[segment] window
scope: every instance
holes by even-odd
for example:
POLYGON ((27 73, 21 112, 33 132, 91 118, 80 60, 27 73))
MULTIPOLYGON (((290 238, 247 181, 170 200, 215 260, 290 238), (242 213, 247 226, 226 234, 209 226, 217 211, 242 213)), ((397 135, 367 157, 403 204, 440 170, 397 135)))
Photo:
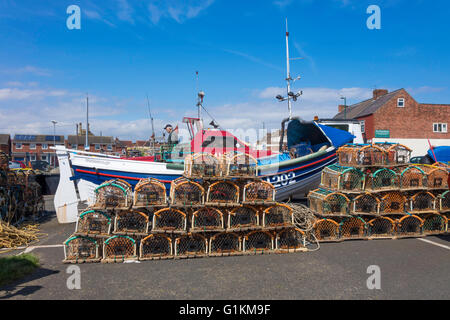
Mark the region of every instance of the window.
POLYGON ((95 150, 100 150, 100 144, 95 144, 95 150))
POLYGON ((42 161, 47 161, 47 155, 42 155, 41 158, 42 161))
POLYGON ((36 148, 36 144, 35 143, 31 143, 30 145, 30 149, 33 150, 37 149, 36 148))
POLYGON ((405 105, 405 99, 403 98, 398 98, 397 103, 397 107, 404 107, 405 105))
POLYGON ((109 144, 108 143, 107 148, 108 151, 112 151, 112 146, 113 145, 109 144))
POLYGON ((22 144, 20 143, 16 143, 16 149, 22 149, 22 144))
POLYGON ((70 145, 72 146, 72 149, 76 149, 79 147, 77 146, 79 145, 75 144, 70 145))
POLYGON ((440 133, 447 133, 447 123, 433 123, 433 132, 440 133))
POLYGON ((365 120, 362 120, 360 123, 361 129, 361 133, 365 133, 365 120))
POLYGON ((30 155, 30 161, 36 161, 36 155, 30 155))
POLYGON ((42 149, 44 150, 48 149, 48 144, 44 144, 46 143, 42 144, 42 149))

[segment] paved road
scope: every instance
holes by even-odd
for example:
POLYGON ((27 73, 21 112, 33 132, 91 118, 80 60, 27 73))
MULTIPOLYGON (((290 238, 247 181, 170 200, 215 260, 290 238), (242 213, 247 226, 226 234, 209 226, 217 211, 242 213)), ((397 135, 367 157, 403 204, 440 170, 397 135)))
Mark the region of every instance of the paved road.
MULTIPOLYGON (((66 282, 69 275, 65 272, 68 265, 60 263, 63 258, 63 247, 38 248, 32 251, 41 258, 42 267, 32 275, 13 285, 0 290, 0 299, 221 299, 450 299, 450 249, 450 236, 427 237, 432 243, 414 239, 357 241, 348 241, 340 243, 323 243, 319 251, 306 253, 276 254, 257 256, 244 256, 182 260, 148 261, 139 263, 119 264, 81 264, 81 290, 67 290, 66 282), (368 290, 366 283, 368 276, 367 267, 371 265, 378 265, 381 270, 381 290, 368 290)), ((54 217, 41 225, 42 229, 49 234, 39 245, 48 245, 60 244, 74 231, 74 224, 66 225, 59 225, 54 217)))

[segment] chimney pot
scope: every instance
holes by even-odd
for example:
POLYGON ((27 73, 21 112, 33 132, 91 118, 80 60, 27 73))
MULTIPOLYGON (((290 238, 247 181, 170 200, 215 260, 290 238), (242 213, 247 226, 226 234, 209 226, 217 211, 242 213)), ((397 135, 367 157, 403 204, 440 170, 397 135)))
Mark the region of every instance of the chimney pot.
POLYGON ((339 105, 338 107, 338 111, 339 113, 343 112, 346 106, 344 105, 339 105))
POLYGON ((375 100, 384 95, 388 93, 388 90, 384 89, 377 89, 373 90, 373 99, 375 100))

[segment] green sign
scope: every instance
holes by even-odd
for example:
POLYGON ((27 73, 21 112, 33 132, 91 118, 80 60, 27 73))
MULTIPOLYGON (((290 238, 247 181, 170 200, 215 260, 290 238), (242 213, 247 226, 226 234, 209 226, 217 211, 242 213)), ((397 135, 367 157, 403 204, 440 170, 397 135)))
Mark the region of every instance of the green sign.
POLYGON ((390 138, 390 131, 388 130, 375 130, 375 138, 390 138))

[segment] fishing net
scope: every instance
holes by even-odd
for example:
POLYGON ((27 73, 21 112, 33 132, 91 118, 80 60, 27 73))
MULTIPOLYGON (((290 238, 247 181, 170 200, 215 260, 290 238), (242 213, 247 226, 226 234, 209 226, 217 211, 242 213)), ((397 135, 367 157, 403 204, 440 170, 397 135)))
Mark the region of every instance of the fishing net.
POLYGON ((9 168, 9 159, 8 155, 4 152, 0 152, 0 170, 2 170, 7 171, 9 168))
POLYGON ((263 215, 263 226, 267 228, 271 227, 293 226, 294 221, 293 220, 293 210, 288 205, 282 204, 278 204, 268 208, 264 210, 263 215))
POLYGON ((387 155, 387 164, 398 165, 405 164, 409 163, 411 156, 411 154, 412 150, 404 145, 398 144, 391 145, 387 144, 385 147, 387 155))
POLYGON ((352 204, 352 214, 357 214, 355 215, 362 214, 379 214, 380 201, 374 194, 368 193, 366 191, 366 193, 359 195, 353 199, 352 204))
POLYGON ((423 188, 426 186, 426 175, 424 171, 420 168, 415 166, 409 166, 401 172, 400 177, 400 188, 406 190, 411 190, 423 188))
POLYGON ((227 168, 226 175, 231 176, 257 176, 257 160, 253 157, 247 154, 237 154, 227 161, 227 168))
POLYGON ((420 213, 434 211, 435 209, 435 202, 436 198, 433 194, 429 192, 422 191, 413 195, 410 200, 410 208, 411 212, 416 213, 420 213))
POLYGON ((448 183, 449 175, 448 171, 446 169, 442 168, 437 168, 433 169, 427 173, 427 185, 428 189, 448 189, 449 187, 448 183))
POLYGON ((147 179, 141 179, 135 187, 134 196, 134 206, 138 206, 161 205, 167 203, 166 194, 166 188, 164 183, 152 178, 147 179))
POLYGON ((318 213, 322 215, 346 215, 349 213, 349 209, 350 201, 348 197, 342 193, 329 191, 324 189, 315 189, 308 194, 308 198, 311 209, 318 213))
POLYGON ((298 228, 288 228, 290 229, 285 229, 279 232, 276 237, 276 249, 283 251, 294 251, 305 248, 305 232, 298 228))
POLYGON ((397 191, 390 191, 392 192, 388 192, 381 198, 380 209, 380 214, 396 214, 403 213, 405 210, 406 198, 401 192, 397 191))
POLYGON ((10 185, 14 185, 18 184, 18 181, 16 172, 11 170, 12 171, 6 171, 7 177, 7 184, 10 185))
POLYGON ((127 207, 132 204, 132 195, 131 186, 126 182, 119 179, 108 181, 102 184, 95 189, 96 200, 94 207, 106 208, 127 207))
POLYGON ((208 243, 207 239, 203 236, 199 234, 191 234, 183 236, 176 238, 175 243, 175 256, 204 256, 208 254, 208 249, 207 245, 208 243))
POLYGON ((317 240, 322 241, 334 241, 339 239, 339 225, 336 221, 329 219, 324 218, 326 219, 320 219, 315 222, 313 226, 313 232, 317 240))
POLYGON ((229 214, 228 227, 229 229, 250 228, 259 228, 259 217, 258 212, 255 208, 247 206, 243 206, 232 209, 229 214))
POLYGON ((368 229, 368 233, 369 237, 373 238, 382 237, 393 237, 395 233, 395 221, 388 217, 378 217, 371 220, 367 223, 368 229))
POLYGON ((266 231, 252 231, 245 236, 243 240, 243 245, 244 251, 265 251, 274 249, 274 236, 270 233, 266 231))
POLYGON ((0 169, 0 186, 7 186, 8 184, 8 178, 7 171, 6 171, 0 169))
POLYGON ((149 221, 148 216, 142 212, 126 210, 127 211, 118 211, 116 214, 114 226, 114 234, 148 234, 149 221))
POLYGON ((399 219, 396 227, 397 235, 400 236, 417 236, 422 234, 422 227, 424 222, 422 219, 415 215, 408 215, 399 219))
POLYGON ((337 154, 339 161, 339 165, 344 166, 380 166, 386 164, 386 153, 381 147, 374 145, 346 145, 339 148, 337 154))
POLYGON ((109 238, 104 242, 103 251, 103 259, 108 260, 112 260, 115 262, 123 261, 126 259, 132 259, 136 258, 136 241, 132 238, 128 236, 122 235, 116 235, 109 238))
POLYGON ((324 168, 322 172, 321 181, 321 187, 334 190, 361 191, 364 187, 364 175, 362 171, 356 168, 343 167, 336 165, 332 165, 324 168))
POLYGON ((243 202, 266 202, 275 201, 275 190, 274 186, 270 183, 265 181, 256 181, 248 183, 244 187, 243 198, 243 202))
POLYGON ((210 254, 232 253, 236 253, 241 251, 241 241, 240 237, 236 234, 227 232, 228 233, 220 233, 211 237, 210 240, 210 247, 209 245, 210 254))
POLYGON ((200 209, 193 213, 192 218, 192 225, 191 231, 222 231, 224 228, 224 219, 223 214, 220 210, 213 208, 209 207, 205 207, 200 209))
POLYGON ((197 153, 187 159, 190 163, 187 164, 187 176, 200 177, 217 177, 222 175, 222 169, 221 160, 217 157, 211 154, 201 153, 197 153))
POLYGON ((442 212, 446 212, 450 211, 450 190, 443 192, 442 194, 438 196, 439 210, 442 212))
POLYGON ((427 214, 423 216, 422 217, 423 221, 423 225, 422 229, 424 234, 438 234, 443 233, 446 231, 446 227, 448 224, 448 220, 445 216, 433 213, 431 214, 427 214))
POLYGON ((198 205, 204 203, 204 195, 205 191, 203 187, 199 184, 195 182, 186 180, 179 180, 172 183, 171 188, 171 200, 172 204, 177 205, 187 205, 185 204, 194 205, 198 205))
POLYGON ((343 219, 339 225, 340 227, 340 238, 343 239, 361 238, 365 236, 367 227, 366 222, 360 217, 347 217, 343 219))
POLYGON ((399 185, 399 178, 396 172, 390 169, 386 168, 381 169, 377 170, 372 174, 368 175, 367 178, 366 189, 376 191, 383 190, 398 189, 399 185))
POLYGON ((96 240, 92 238, 83 236, 75 236, 70 238, 64 242, 64 253, 65 257, 64 262, 73 262, 77 263, 82 262, 97 262, 100 260, 99 251, 99 245, 96 240))
POLYGON ((89 210, 80 214, 76 224, 76 234, 95 235, 106 235, 110 234, 111 224, 111 219, 109 215, 101 211, 95 210, 89 210))
POLYGON ((217 181, 209 186, 207 194, 207 202, 212 203, 239 203, 239 187, 234 183, 230 181, 217 181))
POLYGON ((140 254, 139 259, 142 260, 149 259, 157 257, 169 257, 173 255, 172 240, 168 237, 164 235, 160 234, 152 234, 142 239, 140 246, 140 254))
POLYGON ((152 231, 176 231, 181 232, 186 230, 186 214, 179 210, 171 208, 164 208, 154 213, 153 220, 152 231))

